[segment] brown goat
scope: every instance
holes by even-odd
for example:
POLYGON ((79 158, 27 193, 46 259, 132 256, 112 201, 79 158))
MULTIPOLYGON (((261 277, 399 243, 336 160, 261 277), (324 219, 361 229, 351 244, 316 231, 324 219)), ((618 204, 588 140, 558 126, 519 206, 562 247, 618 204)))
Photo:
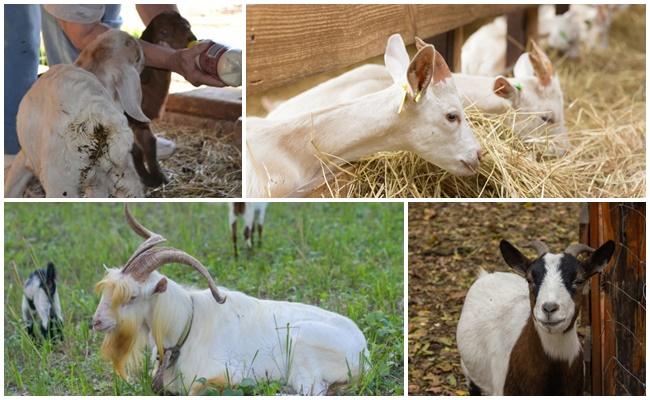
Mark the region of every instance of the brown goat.
MULTIPOLYGON (((156 152, 156 138, 153 134, 149 125, 129 118, 129 124, 135 135, 135 141, 132 153, 136 169, 146 186, 156 187, 167 181, 158 162, 156 152)), ((181 49, 187 47, 188 43, 197 39, 191 31, 190 23, 176 12, 170 11, 161 13, 152 19, 141 36, 141 40, 151 43, 170 47, 174 49, 181 49)), ((160 117, 166 101, 171 79, 171 71, 149 67, 145 67, 140 76, 142 91, 142 109, 145 115, 152 120, 160 117)))

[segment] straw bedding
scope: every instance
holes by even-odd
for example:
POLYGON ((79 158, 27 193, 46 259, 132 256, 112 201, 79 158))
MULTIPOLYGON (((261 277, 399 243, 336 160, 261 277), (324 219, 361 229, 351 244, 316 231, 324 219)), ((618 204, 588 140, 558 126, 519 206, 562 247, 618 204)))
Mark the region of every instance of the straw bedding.
MULTIPOLYGON (((556 55, 551 55, 565 94, 565 120, 572 148, 563 157, 544 157, 545 147, 543 140, 533 144, 524 142, 508 127, 513 115, 494 116, 483 114, 473 108, 465 111, 486 154, 477 175, 472 177, 455 177, 409 153, 379 154, 348 166, 314 192, 313 196, 358 197, 550 197, 572 198, 595 197, 645 197, 645 7, 633 6, 616 17, 611 29, 609 49, 584 51, 580 60, 569 60, 556 55)), ((324 165, 324 171, 331 170, 332 166, 324 165)))

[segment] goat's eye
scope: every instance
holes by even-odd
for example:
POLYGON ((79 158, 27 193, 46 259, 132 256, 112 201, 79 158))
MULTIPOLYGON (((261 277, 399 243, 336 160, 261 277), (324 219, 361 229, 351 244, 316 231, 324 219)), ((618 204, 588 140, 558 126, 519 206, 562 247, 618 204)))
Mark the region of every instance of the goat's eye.
POLYGON ((446 115, 446 119, 450 122, 452 123, 457 122, 459 121, 459 117, 458 114, 454 113, 447 113, 446 115))
POLYGON ((127 304, 131 304, 136 300, 137 296, 131 296, 131 298, 129 300, 127 304))

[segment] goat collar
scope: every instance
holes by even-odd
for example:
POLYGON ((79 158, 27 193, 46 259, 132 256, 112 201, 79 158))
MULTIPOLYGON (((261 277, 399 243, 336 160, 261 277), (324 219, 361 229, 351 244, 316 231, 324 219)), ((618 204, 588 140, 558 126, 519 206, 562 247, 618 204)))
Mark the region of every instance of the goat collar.
POLYGON ((155 393, 162 394, 165 392, 163 378, 164 372, 175 364, 180 354, 180 350, 187 340, 193 324, 194 310, 194 302, 192 297, 191 299, 192 309, 190 318, 183 331, 176 345, 168 348, 164 348, 162 361, 158 358, 159 365, 152 383, 152 388, 155 393))

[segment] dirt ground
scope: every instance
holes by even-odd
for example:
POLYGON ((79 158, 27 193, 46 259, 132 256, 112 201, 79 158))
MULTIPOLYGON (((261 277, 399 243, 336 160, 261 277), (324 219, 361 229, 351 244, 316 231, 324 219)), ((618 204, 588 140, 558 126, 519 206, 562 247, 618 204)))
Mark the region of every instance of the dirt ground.
POLYGON ((492 271, 509 269, 502 260, 498 248, 500 239, 507 239, 525 253, 532 256, 535 252, 528 247, 533 239, 543 239, 553 251, 561 251, 569 244, 578 241, 580 203, 409 203, 408 280, 409 293, 408 356, 409 374, 408 393, 415 395, 468 395, 467 386, 460 367, 460 360, 455 340, 456 325, 459 318, 466 292, 476 278, 479 267, 492 271))

